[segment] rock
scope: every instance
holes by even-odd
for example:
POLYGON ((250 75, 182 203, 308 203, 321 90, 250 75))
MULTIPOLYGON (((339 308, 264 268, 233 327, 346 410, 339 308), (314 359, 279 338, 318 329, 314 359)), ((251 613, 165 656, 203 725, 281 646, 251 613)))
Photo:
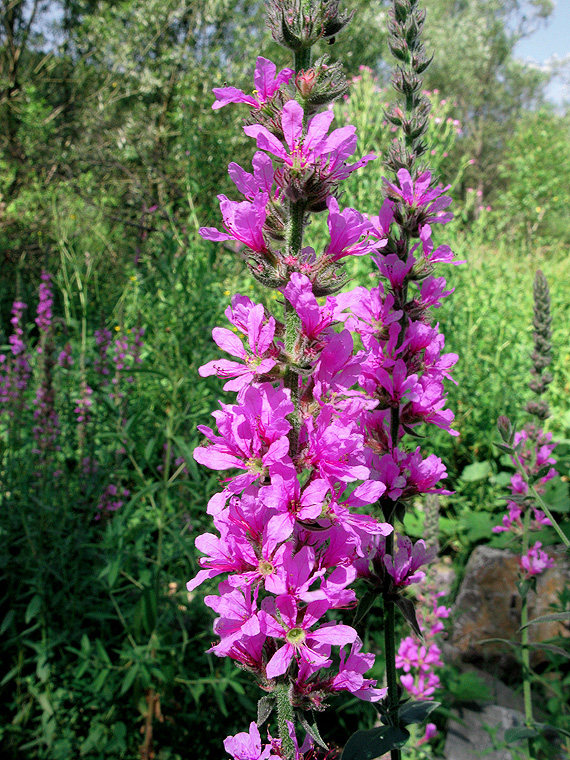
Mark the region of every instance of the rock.
MULTIPOLYGON (((508 551, 478 545, 469 559, 460 589, 452 608, 451 616, 453 620, 450 636, 444 650, 447 657, 476 664, 509 681, 518 670, 517 649, 502 642, 481 643, 486 639, 501 639, 520 642, 520 598, 515 584, 519 577, 518 556, 508 551)), ((547 570, 537 578, 537 593, 529 592, 529 620, 552 611, 551 605, 557 603, 559 594, 570 580, 570 565, 563 549, 556 547, 545 549, 556 561, 556 566, 547 570)), ((531 643, 539 643, 559 635, 569 635, 568 627, 559 621, 532 625, 529 629, 531 643)), ((544 659, 544 653, 539 650, 532 650, 532 665, 544 659)))
MULTIPOLYGON (((447 729, 447 735, 445 747, 445 760, 482 760, 512 760, 511 751, 505 748, 496 749, 504 739, 504 733, 509 728, 524 725, 524 700, 522 694, 514 691, 489 673, 468 665, 461 668, 465 672, 473 673, 488 689, 488 701, 468 702, 464 706, 451 708, 447 729)), ((563 760, 557 736, 552 736, 550 760, 563 760)), ((535 720, 544 721, 545 717, 540 710, 540 705, 535 704, 533 710, 535 720)))
POLYGON ((461 708, 452 710, 452 717, 450 717, 444 755, 446 760, 479 760, 483 757, 487 760, 512 760, 512 753, 507 749, 492 749, 503 740, 505 731, 509 728, 524 725, 524 715, 517 710, 497 705, 486 705, 476 709, 461 708))

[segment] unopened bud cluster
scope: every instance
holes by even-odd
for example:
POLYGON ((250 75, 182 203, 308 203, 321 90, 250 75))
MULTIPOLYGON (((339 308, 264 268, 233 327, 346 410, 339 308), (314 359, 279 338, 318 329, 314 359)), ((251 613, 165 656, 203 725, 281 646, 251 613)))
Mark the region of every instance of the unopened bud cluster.
POLYGON ((392 76, 392 84, 397 93, 401 94, 401 103, 396 105, 386 113, 387 120, 402 131, 402 138, 391 145, 386 163, 395 175, 401 169, 407 169, 414 179, 424 170, 420 168, 414 175, 414 168, 418 159, 427 151, 427 145, 422 139, 428 128, 429 121, 430 103, 422 91, 422 75, 432 60, 427 55, 421 37, 425 19, 425 11, 421 11, 417 6, 417 0, 396 0, 389 12, 389 32, 388 45, 399 64, 392 76))
POLYGON ((539 398, 547 389, 553 378, 546 368, 551 363, 551 330, 550 297, 548 284, 542 270, 537 270, 533 286, 534 306, 533 327, 534 350, 531 356, 532 360, 530 388, 537 397, 526 405, 526 411, 541 420, 547 419, 549 415, 549 409, 547 401, 539 398))
POLYGON ((307 51, 321 39, 332 40, 345 28, 353 17, 354 13, 344 13, 339 11, 339 0, 319 0, 310 2, 306 0, 269 0, 266 5, 268 16, 268 26, 276 42, 296 53, 307 51))

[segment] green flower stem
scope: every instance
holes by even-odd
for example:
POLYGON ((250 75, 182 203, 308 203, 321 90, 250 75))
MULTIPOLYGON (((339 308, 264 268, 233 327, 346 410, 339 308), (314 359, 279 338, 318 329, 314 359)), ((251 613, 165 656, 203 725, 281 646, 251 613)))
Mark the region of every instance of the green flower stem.
POLYGON ((293 760, 295 753, 295 748, 289 733, 289 729, 288 722, 293 723, 293 709, 290 701, 288 685, 284 683, 277 686, 276 691, 276 699, 278 718, 278 729, 281 742, 281 752, 284 760, 293 760))
MULTIPOLYGON (((297 360, 296 353, 296 345, 301 328, 300 318, 289 301, 285 299, 285 351, 290 363, 287 369, 284 380, 285 387, 289 388, 291 392, 291 399, 296 409, 289 418, 292 428, 289 435, 290 447, 290 456, 295 457, 298 452, 298 443, 300 427, 299 404, 299 375, 291 365, 297 360)), ((288 255, 297 256, 302 248, 304 225, 305 205, 304 200, 291 202, 289 208, 289 216, 286 240, 288 255)))
MULTIPOLYGON (((395 661, 396 655, 395 626, 395 604, 391 597, 389 590, 389 580, 387 580, 384 592, 384 644, 386 667, 386 679, 388 690, 388 701, 391 723, 397 727, 399 720, 398 715, 399 699, 397 674, 395 661)), ((386 539, 386 554, 393 554, 394 542, 394 536, 393 531, 386 539)), ((390 754, 391 760, 401 760, 401 749, 391 749, 390 754)), ((393 515, 389 522, 393 523, 393 515)))
POLYGON ((533 496, 540 506, 542 510, 550 521, 552 526, 567 549, 570 549, 570 541, 564 533, 553 516, 550 510, 536 489, 534 485, 530 482, 526 472, 518 455, 515 452, 516 461, 519 471, 533 496))
POLYGON ((529 488, 533 496, 540 505, 542 510, 550 521, 552 526, 568 550, 570 548, 570 541, 564 533, 553 516, 550 510, 534 486, 529 483, 529 488))
MULTIPOLYGON (((294 458, 298 452, 298 446, 300 426, 299 403, 299 376, 292 366, 296 359, 296 346, 301 326, 300 318, 289 301, 285 299, 285 350, 289 362, 284 379, 284 385, 291 390, 291 399, 295 408, 289 418, 292 428, 289 434, 289 455, 294 458)), ((290 736, 288 722, 294 723, 293 708, 290 701, 288 685, 284 683, 276 687, 276 696, 278 719, 278 729, 281 742, 281 750, 284 760, 290 760, 294 757, 295 751, 294 745, 290 736)), ((298 256, 302 248, 303 240, 305 208, 305 203, 303 199, 295 202, 291 201, 289 205, 289 215, 286 233, 286 250, 289 255, 298 256)), ((308 49, 295 53, 295 72, 310 67, 311 50, 308 49)))
POLYGON ((295 61, 294 65, 296 74, 302 70, 305 71, 310 68, 311 64, 311 48, 307 48, 302 50, 295 52, 295 61))
MULTIPOLYGON (((530 729, 534 724, 532 708, 532 702, 530 670, 529 632, 528 625, 529 620, 528 605, 528 588, 524 588, 524 593, 521 593, 521 625, 522 629, 521 640, 521 652, 523 672, 523 692, 525 715, 525 723, 530 729)), ((530 508, 527 507, 524 517, 522 554, 527 555, 529 548, 530 508)), ((533 741, 531 737, 528 740, 528 756, 530 760, 534 757, 533 748, 533 741)))

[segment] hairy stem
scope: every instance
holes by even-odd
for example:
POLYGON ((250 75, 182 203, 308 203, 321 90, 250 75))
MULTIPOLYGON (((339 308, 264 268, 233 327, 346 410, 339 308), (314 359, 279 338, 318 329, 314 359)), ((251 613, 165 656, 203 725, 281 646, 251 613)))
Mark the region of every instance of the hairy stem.
POLYGON ((293 760, 295 753, 295 748, 289 732, 289 728, 288 723, 293 723, 293 710, 289 696, 289 690, 287 684, 280 684, 276 689, 276 698, 278 717, 278 728, 281 741, 281 754, 284 760, 293 760))

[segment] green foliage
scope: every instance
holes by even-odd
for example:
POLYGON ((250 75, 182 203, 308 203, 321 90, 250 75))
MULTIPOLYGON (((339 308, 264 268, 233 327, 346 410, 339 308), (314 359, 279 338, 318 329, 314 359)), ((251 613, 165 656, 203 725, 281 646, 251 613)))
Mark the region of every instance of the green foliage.
POLYGON ((499 232, 508 234, 514 239, 525 243, 530 254, 535 246, 569 245, 570 239, 570 226, 567 212, 570 202, 570 190, 567 178, 570 174, 570 122, 567 116, 560 116, 547 109, 526 114, 520 121, 515 132, 506 143, 503 159, 499 167, 500 184, 493 205, 493 220, 499 232))
MULTIPOLYGON (((27 37, 24 3, 13 5, 14 51, 0 39, 0 175, 2 179, 0 246, 6 257, 0 283, 0 308, 6 344, 10 305, 16 296, 33 304, 39 268, 46 265, 55 275, 57 314, 54 353, 69 342, 76 363, 69 369, 55 367, 53 380, 61 428, 60 446, 40 468, 33 450, 33 400, 41 369, 36 361, 25 408, 17 420, 3 419, 0 441, 0 589, 0 656, 6 668, 0 683, 0 753, 7 758, 140 758, 140 742, 151 739, 162 760, 186 757, 189 745, 200 758, 220 758, 220 723, 229 733, 243 730, 243 714, 254 715, 257 689, 229 663, 204 654, 211 640, 211 615, 183 586, 198 568, 192 539, 209 527, 204 505, 217 488, 217 478, 197 466, 192 456, 198 423, 207 424, 221 392, 218 380, 197 380, 197 368, 219 354, 210 337, 234 291, 257 293, 256 285, 233 255, 196 237, 198 226, 219 224, 217 193, 238 197, 226 174, 229 160, 248 168, 253 149, 239 128, 246 106, 212 112, 212 88, 230 84, 252 90, 252 43, 280 66, 289 65, 263 28, 263 2, 218 0, 102 3, 63 0, 59 44, 50 51, 36 24, 27 37), (145 327, 143 362, 118 375, 125 397, 114 399, 96 371, 94 330, 106 327, 124 338, 145 327), (79 435, 75 411, 82 379, 94 389, 93 421, 87 438, 79 435), (110 483, 128 491, 119 510, 96 519, 97 507, 110 483), (83 471, 82 460, 89 455, 98 469, 83 471)), ((570 358, 566 328, 570 320, 568 260, 569 151, 568 116, 528 108, 539 101, 544 75, 512 60, 513 43, 523 29, 519 2, 429 0, 427 29, 437 58, 428 71, 431 109, 429 166, 455 197, 454 248, 467 265, 443 270, 455 292, 437 313, 448 351, 460 356, 448 394, 459 438, 440 432, 428 444, 447 465, 453 497, 442 497, 439 522, 442 551, 454 558, 459 572, 473 545, 488 540, 501 515, 513 466, 495 447, 497 417, 504 413, 517 422, 526 399, 531 346, 532 280, 539 266, 551 284, 554 320, 550 431, 570 441, 570 358)), ((334 105, 338 124, 356 124, 359 156, 372 151, 379 159, 350 177, 340 203, 376 215, 382 200, 382 159, 392 135, 382 112, 389 97, 383 79, 386 8, 361 2, 350 32, 334 45, 353 79, 350 97, 334 105)), ((567 729, 568 667, 553 649, 541 681, 552 722, 567 729)), ((322 717, 323 735, 339 742, 358 728, 372 728, 372 719, 357 699, 345 699, 322 717)), ((557 450, 561 477, 549 483, 544 498, 558 516, 568 515, 569 449, 557 450)), ((472 676, 448 676, 446 699, 485 699, 484 689, 472 676)), ((351 262, 354 284, 369 284, 375 275, 369 259, 351 262)), ((365 647, 380 648, 379 616, 366 615, 365 647)), ((423 513, 419 508, 405 516, 409 536, 424 536, 423 513)), ((395 738, 375 729, 372 753, 395 738)), ((324 214, 309 231, 322 242, 324 214)), ((546 2, 534 3, 535 21, 549 12, 546 2)), ((383 660, 379 656, 370 677, 383 678, 383 660)), ((36 329, 28 313, 29 344, 35 347, 36 329)), ((536 537, 546 544, 555 540, 547 530, 536 537)), ((503 546, 506 538, 495 535, 492 545, 503 546)))
POLYGON ((76 757, 136 757, 141 740, 154 741, 165 757, 182 757, 190 741, 203 758, 219 756, 219 736, 212 726, 222 718, 239 729, 242 711, 254 709, 247 684, 229 663, 206 655, 212 616, 184 590, 185 583, 197 570, 192 538, 202 531, 208 492, 216 489, 209 476, 198 470, 191 456, 191 432, 215 405, 211 388, 195 382, 197 367, 211 351, 210 326, 227 303, 227 281, 233 278, 233 261, 214 258, 213 249, 194 239, 164 231, 157 256, 151 246, 132 275, 109 324, 115 336, 129 335, 129 325, 146 327, 141 365, 127 366, 114 384, 104 385, 96 369, 93 325, 85 316, 98 311, 91 302, 95 282, 83 260, 65 256, 59 274, 66 330, 55 334, 56 352, 69 342, 75 362, 71 368, 54 367, 55 404, 61 424, 57 449, 41 462, 33 451, 31 414, 39 368, 35 364, 23 414, 17 427, 4 415, 0 476, 4 492, 0 521, 3 548, 0 554, 2 643, 1 656, 7 671, 0 686, 3 719, 0 734, 3 757, 55 758, 76 757), (82 377, 94 388, 92 418, 81 436, 74 412, 82 377), (111 513, 96 509, 110 483, 126 488, 119 510, 111 513))

